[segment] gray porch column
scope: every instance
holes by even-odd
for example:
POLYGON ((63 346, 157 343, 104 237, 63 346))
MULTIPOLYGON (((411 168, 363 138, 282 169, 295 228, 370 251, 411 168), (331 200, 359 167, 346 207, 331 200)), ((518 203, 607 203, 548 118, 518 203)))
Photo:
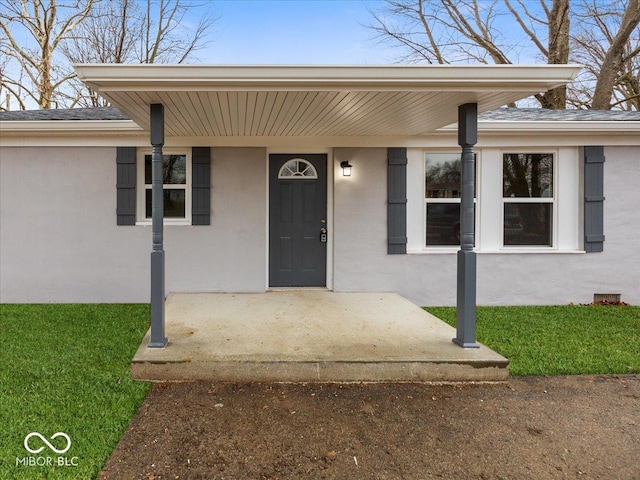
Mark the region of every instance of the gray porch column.
POLYGON ((165 335, 165 253, 163 249, 163 215, 164 211, 163 192, 163 154, 162 149, 164 142, 164 108, 162 104, 151 104, 150 109, 150 136, 152 147, 152 239, 153 245, 151 255, 151 327, 149 348, 164 348, 168 341, 165 335))
POLYGON ((461 217, 460 230, 460 249, 457 260, 457 335, 452 341, 463 348, 480 348, 476 341, 476 254, 473 250, 474 244, 474 181, 475 163, 473 147, 477 142, 477 103, 470 103, 459 106, 458 114, 458 143, 462 147, 461 164, 461 202, 460 213, 461 217))

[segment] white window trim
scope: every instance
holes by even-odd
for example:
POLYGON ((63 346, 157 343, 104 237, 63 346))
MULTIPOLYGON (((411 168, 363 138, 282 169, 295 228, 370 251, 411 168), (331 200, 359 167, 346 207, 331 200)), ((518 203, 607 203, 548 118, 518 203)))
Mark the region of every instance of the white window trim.
MULTIPOLYGON (((477 156, 476 236, 476 245, 474 250, 481 254, 546 254, 557 253, 566 254, 584 253, 582 242, 582 200, 581 193, 582 171, 578 146, 543 148, 524 144, 510 147, 483 147, 474 149, 477 156), (503 246, 504 205, 502 171, 503 153, 552 153, 554 157, 552 246, 503 246)), ((458 246, 426 247, 426 233, 425 164, 424 160, 427 153, 461 153, 459 148, 417 148, 408 150, 407 217, 408 254, 453 254, 460 250, 458 246)), ((541 199, 518 199, 538 203, 541 199)))
MULTIPOLYGON (((186 159, 186 184, 172 184, 164 185, 162 189, 185 189, 185 218, 164 218, 163 224, 168 226, 177 225, 192 225, 192 171, 191 148, 163 148, 163 155, 185 155, 186 159)), ((152 154, 152 150, 139 148, 137 152, 136 165, 136 196, 137 200, 136 211, 136 225, 143 225, 147 226, 152 224, 152 219, 146 217, 146 192, 147 188, 145 182, 145 156, 152 154)))
MULTIPOLYGON (((422 234, 421 247, 421 251, 427 253, 450 253, 460 251, 460 246, 444 245, 438 246, 434 245, 430 246, 426 246, 426 225, 427 203, 444 203, 461 204, 461 198, 427 198, 425 190, 426 186, 425 182, 426 174, 426 154, 454 154, 461 155, 461 149, 450 149, 442 148, 440 149, 425 149, 421 151, 422 161, 421 169, 422 189, 422 224, 421 228, 422 234)), ((475 210, 476 209, 474 230, 475 234, 475 245, 474 250, 476 250, 480 244, 480 232, 479 225, 480 209, 481 183, 480 179, 481 173, 481 153, 478 149, 474 151, 476 162, 476 195, 474 199, 475 210)))
POLYGON ((503 159, 505 154, 550 154, 553 156, 552 169, 552 180, 553 184, 552 193, 553 197, 504 197, 502 187, 500 191, 501 201, 500 223, 501 229, 500 235, 501 241, 500 250, 504 252, 514 251, 521 252, 533 252, 558 251, 558 203, 557 199, 558 191, 558 175, 559 153, 557 149, 547 149, 511 148, 501 150, 500 160, 501 168, 501 184, 503 187, 503 159), (506 203, 530 203, 534 204, 545 203, 552 203, 551 245, 518 245, 514 246, 504 245, 504 207, 506 203))

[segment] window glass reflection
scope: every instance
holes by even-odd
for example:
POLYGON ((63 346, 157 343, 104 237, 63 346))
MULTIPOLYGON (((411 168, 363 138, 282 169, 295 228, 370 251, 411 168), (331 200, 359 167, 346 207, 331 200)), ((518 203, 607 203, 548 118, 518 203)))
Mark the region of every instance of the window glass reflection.
POLYGON ((503 159, 503 197, 514 197, 547 198, 553 197, 553 154, 544 154, 504 154, 503 159))
MULTIPOLYGON (((186 184, 186 155, 163 155, 163 184, 186 184)), ((145 184, 152 184, 152 155, 145 155, 145 184)))
POLYGON ((460 198, 461 172, 461 162, 459 154, 426 154, 425 159, 425 198, 460 198))
POLYGON ((526 245, 535 246, 552 246, 552 203, 506 203, 504 206, 504 246, 522 246, 526 245))
MULTIPOLYGON (((166 189, 163 191, 164 207, 164 217, 169 218, 184 218, 186 210, 185 207, 185 190, 181 189, 166 189)), ((146 200, 145 204, 146 210, 146 218, 152 218, 152 189, 146 189, 146 200)))
POLYGON ((426 217, 426 246, 460 245, 460 203, 428 203, 426 217))

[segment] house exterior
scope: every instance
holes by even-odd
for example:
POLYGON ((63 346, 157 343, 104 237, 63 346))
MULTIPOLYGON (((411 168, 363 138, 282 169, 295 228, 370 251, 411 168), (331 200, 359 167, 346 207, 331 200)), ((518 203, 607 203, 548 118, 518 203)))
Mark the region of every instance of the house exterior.
POLYGON ((149 302, 152 248, 152 158, 150 105, 162 105, 164 136, 161 148, 166 292, 257 292, 286 287, 396 292, 421 305, 455 305, 461 216, 461 152, 456 121, 460 104, 478 105, 477 139, 472 152, 475 165, 471 239, 477 259, 477 305, 589 303, 595 293, 618 293, 628 303, 640 304, 640 188, 640 113, 632 112, 553 111, 497 108, 528 95, 569 81, 578 69, 498 69, 403 67, 205 67, 103 66, 77 66, 79 77, 116 106, 104 108, 0 113, 0 302, 149 302))

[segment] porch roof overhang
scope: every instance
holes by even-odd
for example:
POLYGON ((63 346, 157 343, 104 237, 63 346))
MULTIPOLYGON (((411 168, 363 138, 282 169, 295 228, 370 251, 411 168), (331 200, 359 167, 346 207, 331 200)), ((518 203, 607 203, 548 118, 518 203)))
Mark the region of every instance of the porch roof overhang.
POLYGON ((149 131, 149 105, 159 103, 165 106, 165 132, 168 137, 319 137, 418 136, 430 134, 439 128, 456 122, 459 104, 476 103, 481 113, 570 82, 579 72, 581 66, 575 65, 371 66, 264 66, 78 64, 74 66, 81 80, 128 116, 145 131, 149 131))

